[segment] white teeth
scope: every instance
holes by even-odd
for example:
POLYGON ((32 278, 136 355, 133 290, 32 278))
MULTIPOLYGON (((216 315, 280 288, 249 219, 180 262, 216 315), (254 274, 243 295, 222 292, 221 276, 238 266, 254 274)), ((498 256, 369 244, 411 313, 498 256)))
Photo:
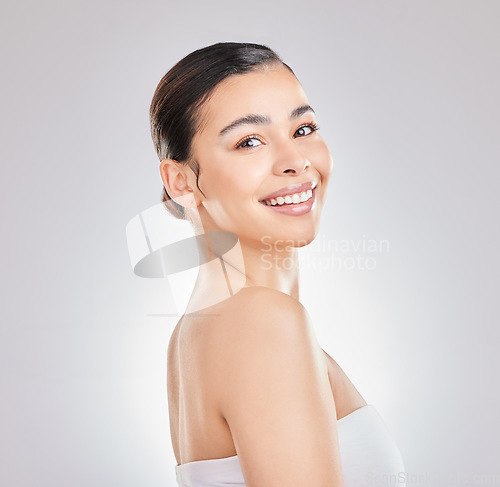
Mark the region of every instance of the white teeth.
POLYGON ((269 206, 282 205, 285 203, 288 204, 295 204, 307 201, 312 197, 312 191, 310 188, 309 190, 291 195, 287 195, 283 197, 281 196, 276 197, 269 200, 265 200, 264 203, 269 206))

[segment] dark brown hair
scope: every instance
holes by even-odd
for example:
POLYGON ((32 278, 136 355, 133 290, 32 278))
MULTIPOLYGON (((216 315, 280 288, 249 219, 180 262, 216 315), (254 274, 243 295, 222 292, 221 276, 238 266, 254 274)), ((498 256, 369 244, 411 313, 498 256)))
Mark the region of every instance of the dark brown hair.
MULTIPOLYGON (((196 182, 198 189, 199 165, 191 156, 191 142, 199 126, 199 109, 220 82, 230 76, 244 73, 270 65, 280 63, 293 72, 281 59, 278 54, 265 45, 245 43, 221 42, 192 52, 172 67, 160 81, 154 94, 150 108, 150 121, 152 138, 160 161, 167 158, 172 159, 191 168, 196 176, 196 182)), ((184 208, 173 201, 163 187, 163 202, 168 211, 177 218, 186 219, 184 208)))

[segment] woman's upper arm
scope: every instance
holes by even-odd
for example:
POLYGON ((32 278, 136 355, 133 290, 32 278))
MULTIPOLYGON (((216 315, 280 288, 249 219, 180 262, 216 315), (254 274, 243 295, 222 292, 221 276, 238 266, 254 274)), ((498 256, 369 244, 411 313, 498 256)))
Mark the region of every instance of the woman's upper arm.
POLYGON ((247 294, 244 307, 240 307, 225 337, 218 370, 222 374, 219 393, 220 410, 230 429, 247 487, 344 487, 338 442, 336 412, 326 364, 321 349, 314 336, 304 308, 295 299, 276 291, 257 290, 247 294))

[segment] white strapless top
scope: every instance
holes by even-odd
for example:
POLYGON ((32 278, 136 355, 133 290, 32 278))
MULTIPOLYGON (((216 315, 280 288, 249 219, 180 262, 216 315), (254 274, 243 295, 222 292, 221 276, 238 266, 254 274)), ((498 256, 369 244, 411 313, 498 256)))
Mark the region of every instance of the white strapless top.
MULTIPOLYGON (((399 448, 390 434, 380 415, 373 405, 367 404, 337 421, 339 444, 345 487, 386 487, 390 486, 405 487, 406 483, 405 469, 399 448)), ((246 486, 237 455, 230 457, 190 462, 175 466, 177 484, 181 487, 242 487, 246 486)))

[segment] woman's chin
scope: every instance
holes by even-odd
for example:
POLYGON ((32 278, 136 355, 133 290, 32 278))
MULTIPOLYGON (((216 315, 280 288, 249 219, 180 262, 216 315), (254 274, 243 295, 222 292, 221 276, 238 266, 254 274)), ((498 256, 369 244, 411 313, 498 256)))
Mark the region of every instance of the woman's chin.
POLYGON ((300 248, 309 245, 314 239, 316 235, 316 232, 304 232, 304 231, 294 234, 294 232, 289 231, 287 232, 274 232, 264 235, 260 239, 260 243, 267 248, 271 247, 277 250, 282 250, 292 248, 300 248))
POLYGON ((288 242, 294 242, 293 247, 302 247, 311 243, 316 237, 319 231, 319 221, 311 215, 313 217, 309 219, 304 219, 299 223, 297 220, 297 224, 289 223, 279 227, 275 227, 272 233, 276 239, 286 240, 288 242))

